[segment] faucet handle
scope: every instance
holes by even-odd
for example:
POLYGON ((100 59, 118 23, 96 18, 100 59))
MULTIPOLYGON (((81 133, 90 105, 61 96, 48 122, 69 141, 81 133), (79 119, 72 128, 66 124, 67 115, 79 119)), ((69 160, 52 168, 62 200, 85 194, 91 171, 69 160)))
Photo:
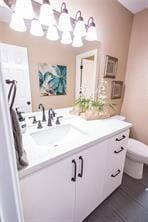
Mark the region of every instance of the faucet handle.
POLYGON ((40 120, 36 122, 38 123, 37 129, 42 129, 43 128, 40 120))
POLYGON ((32 125, 33 124, 37 123, 36 116, 32 116, 27 118, 32 119, 33 119, 32 125))
POLYGON ((58 116, 56 120, 56 125, 59 125, 60 123, 59 119, 64 117, 62 116, 58 116))

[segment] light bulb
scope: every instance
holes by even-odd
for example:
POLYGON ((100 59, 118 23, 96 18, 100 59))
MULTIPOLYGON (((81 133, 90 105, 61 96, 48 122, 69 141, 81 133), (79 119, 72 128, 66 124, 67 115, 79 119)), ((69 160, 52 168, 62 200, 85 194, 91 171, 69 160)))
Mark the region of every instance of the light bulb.
POLYGON ((30 33, 35 36, 36 36, 40 37, 44 35, 44 33, 41 25, 39 21, 40 20, 34 19, 33 18, 31 25, 30 33))
POLYGON ((70 32, 66 31, 64 32, 63 32, 61 40, 61 43, 65 44, 69 44, 72 43, 72 40, 70 32))
POLYGON ((41 6, 39 20, 41 24, 47 26, 52 25, 56 25, 56 21, 54 15, 53 10, 50 4, 46 3, 41 6))
POLYGON ((79 47, 83 46, 82 38, 79 36, 74 36, 73 42, 72 45, 74 47, 79 47))
POLYGON ((97 41, 97 32, 96 27, 94 21, 94 20, 91 16, 88 22, 88 29, 86 37, 86 40, 91 41, 97 41), (89 25, 90 20, 92 20, 92 21, 89 25))
POLYGON ((34 13, 31 0, 16 0, 15 11, 15 13, 19 16, 20 16, 25 19, 33 19, 35 15, 34 14, 34 13))
POLYGON ((24 21, 22 17, 19 16, 15 13, 13 13, 11 19, 10 26, 9 24, 10 28, 11 28, 16 31, 23 32, 25 32, 27 29, 24 21))
POLYGON ((61 12, 58 25, 58 29, 63 32, 69 31, 70 32, 72 31, 72 27, 70 17, 68 13, 68 10, 66 8, 66 4, 64 3, 62 3, 61 10, 61 12))
POLYGON ((47 37, 47 39, 55 41, 59 39, 59 36, 58 31, 56 27, 57 26, 49 26, 47 33, 46 39, 47 37))

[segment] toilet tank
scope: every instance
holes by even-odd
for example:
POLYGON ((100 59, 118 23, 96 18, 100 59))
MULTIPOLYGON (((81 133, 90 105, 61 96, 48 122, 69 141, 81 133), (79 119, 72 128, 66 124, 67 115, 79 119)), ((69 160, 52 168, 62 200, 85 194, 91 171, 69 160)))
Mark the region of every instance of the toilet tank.
POLYGON ((119 115, 116 115, 111 117, 113 119, 117 119, 123 121, 125 121, 127 119, 123 116, 119 115))

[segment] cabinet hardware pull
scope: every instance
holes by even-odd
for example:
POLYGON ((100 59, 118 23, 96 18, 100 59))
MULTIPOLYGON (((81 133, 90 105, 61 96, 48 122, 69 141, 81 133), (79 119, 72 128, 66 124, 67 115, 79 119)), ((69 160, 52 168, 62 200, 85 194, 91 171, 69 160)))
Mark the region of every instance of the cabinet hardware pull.
POLYGON ((111 177, 115 178, 116 176, 120 174, 121 171, 118 169, 116 174, 112 174, 111 177))
POLYGON ((83 159, 81 155, 79 158, 79 159, 81 162, 81 172, 77 175, 82 178, 83 176, 83 159))
POLYGON ((71 179, 71 181, 75 182, 76 181, 76 177, 77 167, 76 162, 73 158, 72 162, 74 165, 74 175, 71 179))
POLYGON ((114 152, 116 154, 118 154, 124 150, 124 148, 122 146, 121 149, 117 151, 116 149, 114 152))
POLYGON ((126 138, 126 136, 124 135, 122 135, 122 138, 118 139, 120 138, 116 138, 116 141, 120 141, 126 138))

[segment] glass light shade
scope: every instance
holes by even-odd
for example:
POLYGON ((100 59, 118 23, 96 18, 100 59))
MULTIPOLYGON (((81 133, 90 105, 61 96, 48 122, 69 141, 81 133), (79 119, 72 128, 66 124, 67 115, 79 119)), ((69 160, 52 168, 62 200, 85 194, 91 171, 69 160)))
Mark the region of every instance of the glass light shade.
POLYGON ((5 0, 0 0, 0 6, 4 7, 9 8, 7 4, 6 6, 6 3, 3 1, 5 0))
POLYGON ((46 38, 47 36, 47 39, 55 41, 59 39, 59 36, 58 31, 56 27, 57 26, 49 26, 47 34, 46 38))
POLYGON ((76 23, 74 31, 74 35, 77 36, 78 34, 81 38, 82 37, 86 36, 86 28, 84 22, 85 21, 80 20, 79 19, 76 23))
POLYGON ((83 46, 82 38, 79 36, 74 36, 73 42, 72 45, 74 47, 79 47, 83 46))
POLYGON ((53 10, 50 4, 44 3, 46 4, 44 4, 41 6, 39 20, 41 24, 47 26, 51 25, 55 25, 56 23, 56 21, 54 15, 53 10))
POLYGON ((65 33, 64 31, 62 35, 61 42, 63 44, 71 44, 72 42, 71 33, 67 31, 65 31, 65 33))
POLYGON ((40 20, 35 19, 33 20, 32 20, 30 32, 32 35, 40 37, 44 35, 44 33, 41 25, 39 21, 40 20))
POLYGON ((62 12, 59 19, 58 29, 63 32, 68 32, 72 31, 72 27, 69 14, 65 12, 62 12))
POLYGON ((16 31, 23 32, 25 32, 27 29, 23 18, 19 16, 15 13, 13 13, 11 19, 10 26, 9 24, 10 28, 11 28, 16 31))
POLYGON ((97 41, 97 34, 96 27, 94 26, 90 26, 88 29, 86 37, 86 40, 91 41, 97 41))
POLYGON ((35 15, 34 12, 32 5, 32 4, 31 0, 16 0, 15 11, 15 13, 25 19, 33 19, 35 15))

